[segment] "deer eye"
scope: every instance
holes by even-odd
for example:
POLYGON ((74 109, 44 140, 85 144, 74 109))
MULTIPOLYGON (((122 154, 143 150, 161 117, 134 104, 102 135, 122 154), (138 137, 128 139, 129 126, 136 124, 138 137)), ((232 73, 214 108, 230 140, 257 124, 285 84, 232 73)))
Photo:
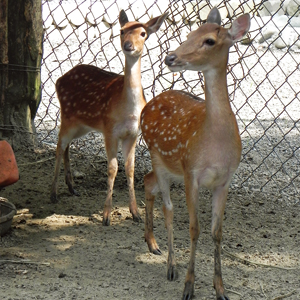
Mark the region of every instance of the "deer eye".
POLYGON ((210 45, 208 46, 213 46, 215 43, 216 42, 212 39, 207 39, 205 42, 205 44, 210 45))
POLYGON ((146 32, 142 32, 141 35, 143 37, 147 36, 146 35, 146 32))

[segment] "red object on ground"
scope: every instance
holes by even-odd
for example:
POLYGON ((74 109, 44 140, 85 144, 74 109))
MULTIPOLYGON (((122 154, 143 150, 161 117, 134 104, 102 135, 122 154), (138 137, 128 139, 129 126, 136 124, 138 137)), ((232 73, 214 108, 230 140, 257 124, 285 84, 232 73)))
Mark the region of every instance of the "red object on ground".
POLYGON ((11 146, 10 145, 7 141, 3 140, 1 141, 0 142, 0 187, 4 187, 14 183, 18 181, 19 179, 19 173, 14 153, 11 146))

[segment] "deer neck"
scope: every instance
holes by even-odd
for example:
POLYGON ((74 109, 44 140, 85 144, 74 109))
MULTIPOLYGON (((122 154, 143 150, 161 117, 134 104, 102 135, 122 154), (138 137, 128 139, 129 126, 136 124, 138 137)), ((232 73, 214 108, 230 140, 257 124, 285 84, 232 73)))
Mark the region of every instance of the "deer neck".
POLYGON ((213 69, 209 70, 204 73, 205 85, 206 114, 206 122, 210 127, 213 126, 228 124, 232 118, 233 114, 229 101, 227 85, 226 70, 226 66, 223 68, 213 69))
POLYGON ((124 99, 128 105, 134 108, 139 107, 143 104, 144 100, 143 92, 142 88, 141 79, 141 57, 135 58, 129 57, 131 58, 126 58, 125 65, 125 69, 124 84, 123 93, 124 99))

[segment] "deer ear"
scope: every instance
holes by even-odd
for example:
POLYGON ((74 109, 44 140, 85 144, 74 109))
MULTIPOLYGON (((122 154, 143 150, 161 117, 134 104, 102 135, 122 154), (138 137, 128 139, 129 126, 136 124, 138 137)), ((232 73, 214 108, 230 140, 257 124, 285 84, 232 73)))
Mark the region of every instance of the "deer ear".
POLYGON ((162 15, 158 17, 153 18, 150 20, 145 24, 145 28, 147 32, 148 36, 153 33, 157 32, 160 27, 164 21, 167 17, 169 13, 167 12, 162 15))
POLYGON ((127 15, 123 9, 120 11, 119 18, 119 22, 122 28, 126 23, 130 22, 129 21, 127 15))
POLYGON ((233 43, 234 43, 243 37, 248 31, 250 27, 250 15, 248 14, 244 14, 233 21, 232 26, 229 30, 228 32, 230 35, 233 43))
POLYGON ((207 23, 215 23, 219 25, 221 25, 221 16, 218 9, 215 6, 209 13, 207 19, 207 23))

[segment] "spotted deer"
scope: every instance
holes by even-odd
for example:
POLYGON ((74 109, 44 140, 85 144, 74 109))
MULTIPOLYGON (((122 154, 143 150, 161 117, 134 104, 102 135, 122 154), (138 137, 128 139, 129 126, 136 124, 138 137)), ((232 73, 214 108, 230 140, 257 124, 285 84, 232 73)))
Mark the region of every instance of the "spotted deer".
POLYGON ((143 137, 148 146, 151 155, 153 171, 144 177, 146 206, 145 227, 145 239, 151 252, 155 254, 161 254, 153 233, 153 209, 155 196, 160 190, 163 200, 163 209, 168 237, 168 267, 167 276, 168 280, 175 280, 178 276, 175 260, 173 244, 173 206, 170 197, 170 182, 178 178, 183 178, 185 184, 186 200, 189 216, 189 227, 191 242, 190 259, 185 281, 185 286, 182 299, 187 300, 192 298, 194 291, 195 271, 195 252, 200 230, 198 219, 198 208, 199 188, 203 187, 212 190, 212 226, 211 231, 215 247, 214 254, 214 277, 213 282, 218 300, 230 299, 225 295, 221 272, 221 253, 222 224, 226 200, 231 179, 240 162, 241 152, 241 141, 235 116, 230 106, 227 86, 226 71, 228 60, 229 48, 249 31, 250 19, 249 14, 244 14, 233 21, 231 29, 226 29, 221 26, 221 18, 217 8, 213 8, 208 15, 206 23, 188 35, 187 40, 173 52, 166 56, 165 62, 171 71, 194 70, 203 72, 205 83, 205 101, 186 92, 173 90, 166 91, 151 100, 144 108, 141 114, 141 126, 143 137))
POLYGON ((129 191, 129 208, 135 222, 141 221, 136 202, 134 187, 134 165, 136 140, 140 129, 140 113, 146 103, 141 83, 141 58, 145 41, 153 33, 157 32, 167 16, 167 13, 151 19, 146 23, 129 22, 126 14, 123 9, 118 17, 121 26, 120 35, 122 50, 125 56, 125 65, 124 76, 109 72, 90 65, 78 65, 59 78, 56 83, 56 90, 61 109, 61 124, 57 146, 54 178, 51 189, 51 199, 54 203, 58 201, 57 193, 58 178, 62 156, 64 160, 65 181, 72 195, 79 195, 73 186, 69 157, 69 144, 72 140, 95 130, 100 132, 104 135, 108 164, 108 182, 107 195, 103 211, 103 225, 109 225, 112 206, 112 199, 113 187, 118 168, 117 155, 119 140, 122 144, 122 150, 125 162, 125 170, 129 191))

